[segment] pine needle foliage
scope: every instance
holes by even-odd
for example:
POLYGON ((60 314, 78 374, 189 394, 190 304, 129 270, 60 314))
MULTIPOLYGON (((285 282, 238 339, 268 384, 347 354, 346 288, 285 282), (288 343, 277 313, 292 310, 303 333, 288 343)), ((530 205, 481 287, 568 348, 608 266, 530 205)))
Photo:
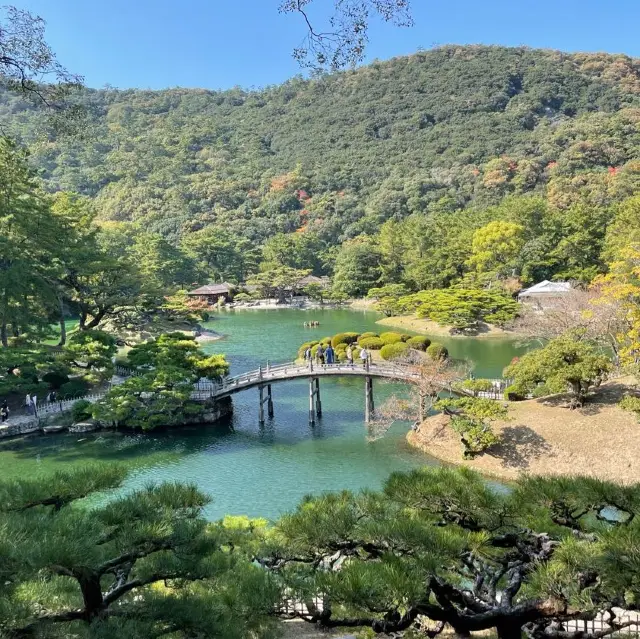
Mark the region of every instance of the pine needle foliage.
POLYGON ((520 638, 524 632, 531 638, 600 639, 631 625, 618 609, 637 610, 640 605, 640 519, 640 485, 626 487, 590 478, 523 478, 510 490, 497 488, 469 469, 427 468, 391 475, 382 492, 328 494, 303 500, 297 510, 281 519, 263 546, 261 563, 277 576, 292 599, 305 602, 307 607, 292 614, 325 627, 369 628, 369 632, 413 637, 429 626, 432 638, 449 624, 461 636, 473 631, 492 630, 501 638, 520 638), (607 620, 598 631, 583 630, 582 622, 604 612, 607 620), (567 623, 581 619, 579 634, 567 623))
POLYGON ((241 534, 220 524, 208 524, 201 512, 210 500, 194 486, 169 483, 138 489, 106 502, 94 494, 121 486, 124 471, 113 467, 94 466, 46 478, 0 483, 0 637, 148 638, 219 637, 230 639, 271 637, 272 625, 270 614, 281 595, 270 574, 252 563, 236 544, 241 534), (93 494, 94 498, 88 503, 80 500, 93 494))

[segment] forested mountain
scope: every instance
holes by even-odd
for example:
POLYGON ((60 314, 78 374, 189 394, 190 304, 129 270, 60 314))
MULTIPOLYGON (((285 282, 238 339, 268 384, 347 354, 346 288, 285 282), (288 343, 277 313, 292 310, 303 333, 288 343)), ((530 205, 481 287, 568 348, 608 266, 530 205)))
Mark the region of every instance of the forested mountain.
MULTIPOLYGON (((375 234, 386 220, 400 221, 411 216, 437 216, 472 208, 462 217, 490 221, 472 212, 492 206, 513 195, 536 194, 559 213, 578 203, 603 209, 640 191, 640 60, 621 55, 569 54, 554 51, 480 46, 449 46, 310 80, 297 79, 262 90, 84 90, 79 100, 88 108, 90 124, 83 139, 42 137, 37 114, 9 93, 1 96, 0 121, 5 130, 30 145, 34 162, 40 167, 48 189, 72 191, 93 197, 101 219, 137 222, 174 240, 210 225, 259 245, 276 233, 302 233, 320 244, 320 252, 362 234, 375 234)), ((322 265, 293 264, 322 271, 322 265)), ((416 287, 430 283, 416 280, 416 287)))

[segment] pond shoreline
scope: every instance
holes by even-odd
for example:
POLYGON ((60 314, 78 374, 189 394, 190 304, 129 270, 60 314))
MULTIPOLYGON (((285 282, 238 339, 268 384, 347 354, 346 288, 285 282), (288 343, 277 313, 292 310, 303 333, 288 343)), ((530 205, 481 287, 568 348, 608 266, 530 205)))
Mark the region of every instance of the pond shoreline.
POLYGON ((522 337, 518 334, 489 324, 480 323, 480 330, 476 333, 462 334, 452 333, 452 327, 439 325, 435 322, 428 320, 419 318, 413 314, 408 316, 396 316, 388 317, 378 320, 377 324, 394 328, 406 330, 429 336, 438 336, 456 339, 467 339, 471 338, 476 339, 491 339, 516 340, 522 337))

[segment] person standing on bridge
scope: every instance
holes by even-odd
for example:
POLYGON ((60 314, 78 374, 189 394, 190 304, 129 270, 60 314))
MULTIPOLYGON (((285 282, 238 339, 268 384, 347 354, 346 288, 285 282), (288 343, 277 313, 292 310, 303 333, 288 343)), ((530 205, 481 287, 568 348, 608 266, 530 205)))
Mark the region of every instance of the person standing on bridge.
POLYGON ((318 344, 318 346, 316 352, 316 363, 324 365, 325 361, 325 354, 323 349, 322 344, 318 344))
POLYGON ((345 355, 346 354, 347 363, 351 366, 353 366, 354 361, 353 356, 353 349, 351 345, 352 344, 349 344, 346 349, 345 355))
POLYGON ((325 350, 326 363, 329 364, 334 364, 335 362, 335 353, 330 343, 325 350))
POLYGON ((307 347, 307 348, 304 353, 304 357, 305 361, 310 362, 312 359, 312 354, 311 347, 307 347))
POLYGON ((367 367, 369 356, 367 349, 364 346, 360 351, 360 359, 362 362, 364 368, 368 368, 367 367))

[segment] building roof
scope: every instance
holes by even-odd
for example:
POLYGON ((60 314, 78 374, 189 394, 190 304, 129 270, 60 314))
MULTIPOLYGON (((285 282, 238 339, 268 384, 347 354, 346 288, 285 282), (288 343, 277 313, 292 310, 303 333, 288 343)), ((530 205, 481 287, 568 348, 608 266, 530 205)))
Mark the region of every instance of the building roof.
POLYGON ((545 280, 532 286, 520 292, 520 296, 543 294, 551 294, 564 293, 570 291, 572 287, 570 282, 562 281, 552 282, 548 280, 545 280))
POLYGON ((202 286, 194 290, 187 293, 189 295, 216 295, 225 294, 230 292, 230 285, 227 283, 222 283, 220 284, 211 284, 202 286))
POLYGON ((331 280, 327 277, 320 277, 312 275, 307 275, 298 281, 298 286, 305 286, 313 283, 323 285, 327 285, 331 280))

